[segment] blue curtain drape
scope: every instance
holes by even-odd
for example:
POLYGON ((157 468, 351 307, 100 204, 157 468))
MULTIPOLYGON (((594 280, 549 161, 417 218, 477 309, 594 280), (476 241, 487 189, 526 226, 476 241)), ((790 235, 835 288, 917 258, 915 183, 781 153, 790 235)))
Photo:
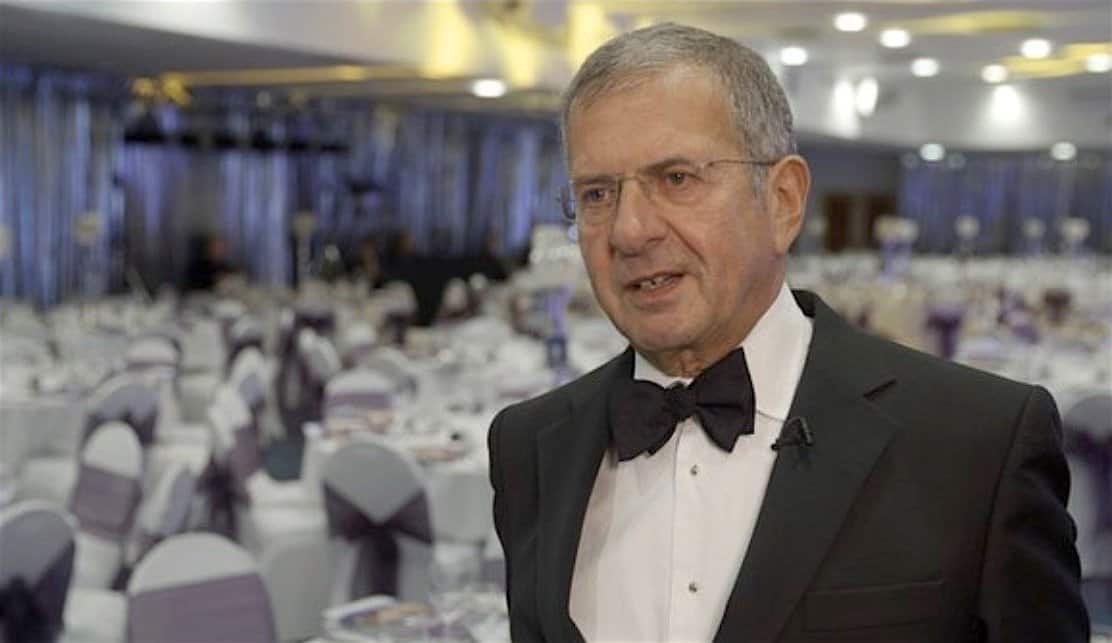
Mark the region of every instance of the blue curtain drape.
POLYGON ((50 304, 79 294, 99 295, 123 281, 117 247, 122 223, 121 199, 114 171, 119 159, 122 127, 118 100, 122 84, 94 75, 32 70, 23 66, 0 65, 0 222, 5 228, 11 244, 0 258, 0 297, 24 297, 41 304, 50 304), (79 220, 95 222, 96 235, 82 243, 75 230, 79 220))
POLYGON ((900 210, 903 215, 918 222, 921 232, 915 248, 922 252, 950 252, 956 244, 955 219, 964 215, 973 216, 981 222, 976 250, 987 253, 1018 253, 1024 249, 1023 221, 1036 218, 1046 224, 1045 246, 1049 249, 1059 248, 1058 223, 1066 217, 1086 218, 1090 225, 1090 235, 1084 247, 1091 251, 1112 252, 1112 156, 1083 151, 1074 162, 1056 162, 1043 153, 968 154, 962 162, 918 163, 905 164, 901 179, 900 210))

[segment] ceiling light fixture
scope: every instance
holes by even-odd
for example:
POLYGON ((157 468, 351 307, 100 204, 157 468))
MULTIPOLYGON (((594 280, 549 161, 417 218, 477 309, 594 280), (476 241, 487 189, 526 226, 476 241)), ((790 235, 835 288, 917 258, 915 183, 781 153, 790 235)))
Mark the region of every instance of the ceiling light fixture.
POLYGON ((946 151, 943 145, 936 143, 926 143, 920 147, 919 156, 924 160, 928 162, 937 162, 943 160, 946 154, 946 151))
POLYGON ((1050 154, 1053 159, 1063 162, 1068 162, 1074 160, 1077 155, 1077 147, 1072 143, 1063 141, 1053 144, 1050 150, 1050 154))
POLYGON ((911 71, 914 76, 919 77, 931 77, 938 74, 940 67, 939 62, 933 58, 916 58, 911 64, 911 71))
POLYGON ((796 46, 788 46, 780 50, 780 60, 782 64, 789 66, 800 66, 806 63, 809 57, 807 50, 805 48, 796 46))
POLYGON ((879 38, 880 43, 885 47, 890 48, 902 48, 910 44, 911 38, 910 34, 907 30, 899 28, 890 28, 882 31, 879 38))
POLYGON ((992 64, 984 66, 980 74, 985 83, 994 84, 1004 82, 1008 77, 1008 71, 1005 66, 998 64, 992 64))
POLYGON ((471 91, 475 96, 483 98, 497 98, 502 96, 506 93, 507 89, 506 83, 502 80, 490 78, 475 80, 471 85, 471 91))
POLYGON ((1046 39, 1036 38, 1026 40, 1021 44, 1020 51, 1024 57, 1032 59, 1042 59, 1048 57, 1052 50, 1052 43, 1046 39))
POLYGON ((836 15, 834 19, 834 26, 838 31, 847 32, 859 32, 865 29, 869 23, 866 15, 858 12, 844 12, 836 15))
POLYGON ((1095 53, 1086 57, 1085 62, 1085 68, 1088 72, 1095 73, 1104 73, 1112 71, 1112 54, 1102 53, 1095 53))

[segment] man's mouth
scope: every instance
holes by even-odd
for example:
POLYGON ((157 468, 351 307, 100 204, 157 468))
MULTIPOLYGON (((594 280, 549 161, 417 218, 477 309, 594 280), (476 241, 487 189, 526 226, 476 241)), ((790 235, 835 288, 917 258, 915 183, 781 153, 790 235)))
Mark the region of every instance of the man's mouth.
POLYGON ((631 282, 628 287, 643 292, 649 292, 657 290, 674 282, 679 279, 682 275, 668 273, 666 274, 660 274, 631 282))

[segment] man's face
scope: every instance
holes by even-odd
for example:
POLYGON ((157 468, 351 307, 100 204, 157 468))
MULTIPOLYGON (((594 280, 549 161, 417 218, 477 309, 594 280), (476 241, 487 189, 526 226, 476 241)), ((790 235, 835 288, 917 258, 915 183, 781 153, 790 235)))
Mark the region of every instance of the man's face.
MULTIPOLYGON (((605 312, 636 349, 665 370, 674 365, 694 363, 704 367, 740 342, 774 297, 781 279, 783 256, 773 222, 753 190, 750 169, 745 165, 723 164, 715 167, 717 182, 702 201, 680 208, 648 198, 637 180, 624 181, 613 217, 600 223, 579 222, 579 243, 596 296, 605 312)), ((674 157, 697 163, 720 159, 750 159, 749 151, 740 147, 724 92, 705 72, 681 67, 659 73, 631 87, 609 92, 572 111, 568 125, 569 168, 572 180, 599 175, 627 175, 674 157)))

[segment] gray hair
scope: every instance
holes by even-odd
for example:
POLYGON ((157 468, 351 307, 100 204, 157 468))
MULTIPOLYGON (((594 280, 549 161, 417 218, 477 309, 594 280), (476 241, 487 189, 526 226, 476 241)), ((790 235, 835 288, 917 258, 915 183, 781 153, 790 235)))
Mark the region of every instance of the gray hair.
MULTIPOLYGON (((615 37, 594 51, 581 66, 563 96, 561 107, 561 130, 566 156, 569 115, 574 108, 586 106, 608 92, 629 87, 676 66, 686 66, 707 70, 719 81, 731 106, 739 142, 750 158, 773 161, 795 152, 792 115, 786 94, 765 60, 756 52, 728 38, 697 28, 670 23, 663 23, 615 37)), ((758 184, 765 172, 759 171, 753 174, 758 184)))

